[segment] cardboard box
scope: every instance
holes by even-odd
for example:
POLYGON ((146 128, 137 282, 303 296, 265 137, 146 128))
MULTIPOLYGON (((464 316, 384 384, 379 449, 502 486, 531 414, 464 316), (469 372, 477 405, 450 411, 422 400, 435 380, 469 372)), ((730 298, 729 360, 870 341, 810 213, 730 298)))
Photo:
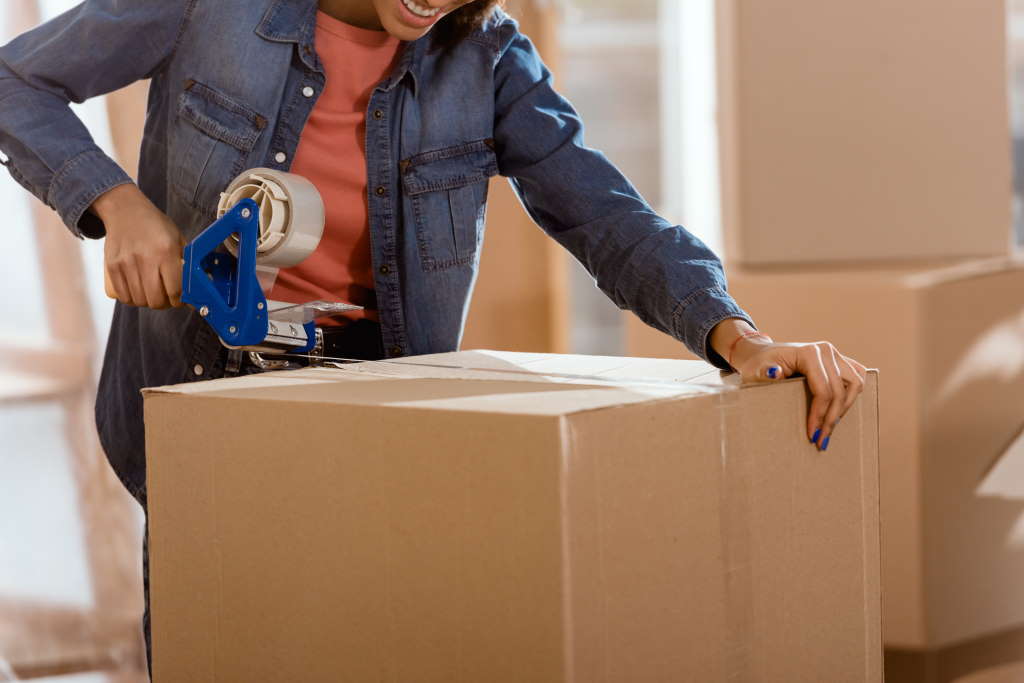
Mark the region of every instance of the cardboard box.
POLYGON ((725 383, 704 363, 479 351, 256 376, 149 390, 146 398, 155 680, 161 683, 264 680, 325 681, 347 680, 532 682, 699 681, 877 681, 881 680, 875 380, 843 427, 834 452, 819 454, 803 436, 807 396, 802 380, 745 388, 725 383))
POLYGON ((955 683, 1019 683, 1024 680, 1024 663, 1018 662, 979 672, 957 680, 955 683))
POLYGON ((908 651, 886 648, 884 652, 884 676, 886 683, 967 683, 969 677, 976 674, 981 678, 993 670, 998 671, 1010 662, 1020 662, 1024 652, 1024 626, 1002 632, 949 647, 920 651, 908 651))
MULTIPOLYGON (((1024 624, 1024 488, 1005 465, 1024 458, 1024 448, 1016 456, 1010 446, 1024 425, 1024 264, 1018 261, 994 260, 940 267, 778 270, 729 269, 730 290, 763 330, 779 340, 803 341, 830 340, 846 354, 881 370, 881 483, 884 637, 887 645, 911 649, 944 647, 1024 624)), ((629 323, 628 352, 638 356, 686 356, 680 344, 638 322, 629 323)))
POLYGON ((720 96, 723 210, 728 258, 744 265, 940 260, 949 258, 1007 256, 1011 242, 1012 183, 1006 47, 1006 10, 1004 0, 775 0, 725 0, 719 3, 720 96))

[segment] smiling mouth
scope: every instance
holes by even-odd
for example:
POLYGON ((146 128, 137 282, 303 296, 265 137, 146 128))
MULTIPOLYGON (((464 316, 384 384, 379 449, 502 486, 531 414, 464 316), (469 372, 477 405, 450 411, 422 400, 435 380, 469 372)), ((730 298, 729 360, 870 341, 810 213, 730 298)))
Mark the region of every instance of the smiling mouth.
POLYGON ((441 12, 441 8, 432 8, 421 5, 411 0, 402 0, 405 7, 411 12, 419 17, 428 18, 435 17, 441 12))

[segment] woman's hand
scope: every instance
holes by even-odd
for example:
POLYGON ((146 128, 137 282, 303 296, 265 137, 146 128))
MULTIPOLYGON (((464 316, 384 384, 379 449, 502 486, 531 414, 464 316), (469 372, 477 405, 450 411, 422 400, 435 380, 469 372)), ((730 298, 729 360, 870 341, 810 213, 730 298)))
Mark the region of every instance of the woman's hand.
POLYGON ((830 342, 800 343, 776 343, 768 337, 756 332, 745 320, 729 319, 716 326, 711 335, 711 345, 740 375, 743 381, 776 381, 800 374, 805 376, 813 397, 807 424, 808 438, 822 450, 826 450, 835 427, 863 391, 866 378, 866 368, 858 362, 843 355, 830 342))
POLYGON ((106 233, 104 253, 107 294, 125 304, 160 309, 181 306, 181 263, 183 244, 180 232, 168 216, 161 211, 133 184, 126 184, 114 188, 99 197, 89 209, 105 223, 106 233))

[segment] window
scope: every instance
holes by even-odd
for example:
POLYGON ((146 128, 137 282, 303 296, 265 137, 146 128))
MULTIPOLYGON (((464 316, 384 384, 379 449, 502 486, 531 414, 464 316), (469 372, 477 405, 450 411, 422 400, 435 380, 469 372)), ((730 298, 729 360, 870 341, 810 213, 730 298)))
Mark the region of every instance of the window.
POLYGON ((1009 4, 1009 19, 1008 23, 1010 96, 1012 143, 1012 153, 1014 165, 1014 221, 1017 244, 1024 246, 1024 0, 1011 0, 1009 4))

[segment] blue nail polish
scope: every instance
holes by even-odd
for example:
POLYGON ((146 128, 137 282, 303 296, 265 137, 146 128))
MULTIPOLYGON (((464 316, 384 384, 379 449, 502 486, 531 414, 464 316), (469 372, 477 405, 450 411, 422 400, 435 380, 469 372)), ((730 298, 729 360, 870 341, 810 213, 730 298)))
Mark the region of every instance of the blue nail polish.
POLYGON ((770 379, 774 379, 778 376, 779 372, 779 368, 773 366, 768 369, 768 376, 770 379))
POLYGON ((828 448, 831 437, 832 436, 828 436, 824 441, 821 448, 822 451, 826 451, 828 448))
POLYGON ((818 440, 821 434, 822 429, 817 429, 811 439, 811 443, 816 443, 818 440))

